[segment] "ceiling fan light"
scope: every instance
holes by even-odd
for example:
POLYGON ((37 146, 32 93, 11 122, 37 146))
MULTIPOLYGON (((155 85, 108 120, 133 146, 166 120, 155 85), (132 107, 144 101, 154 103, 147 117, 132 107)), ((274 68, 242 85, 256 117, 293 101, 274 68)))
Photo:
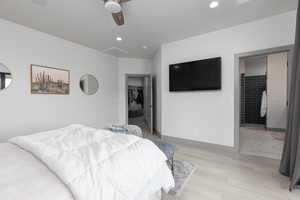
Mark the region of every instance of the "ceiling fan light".
POLYGON ((118 13, 122 10, 121 6, 117 0, 109 0, 105 2, 105 5, 104 5, 107 10, 112 13, 118 13))

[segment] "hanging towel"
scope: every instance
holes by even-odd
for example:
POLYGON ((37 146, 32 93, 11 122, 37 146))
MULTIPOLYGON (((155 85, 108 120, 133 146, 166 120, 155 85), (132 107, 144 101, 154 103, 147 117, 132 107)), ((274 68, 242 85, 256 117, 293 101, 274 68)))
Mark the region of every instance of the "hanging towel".
POLYGON ((267 112, 267 95, 265 89, 262 94, 261 103, 261 109, 260 113, 261 117, 265 117, 267 112))

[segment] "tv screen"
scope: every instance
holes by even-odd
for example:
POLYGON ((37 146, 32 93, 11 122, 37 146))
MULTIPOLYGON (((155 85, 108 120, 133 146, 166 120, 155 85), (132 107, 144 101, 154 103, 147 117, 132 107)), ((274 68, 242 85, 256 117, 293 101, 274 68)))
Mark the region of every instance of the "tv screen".
POLYGON ((214 58, 208 59, 189 62, 177 64, 173 64, 169 66, 169 91, 186 91, 209 90, 221 90, 221 57, 217 57, 219 58, 214 58))

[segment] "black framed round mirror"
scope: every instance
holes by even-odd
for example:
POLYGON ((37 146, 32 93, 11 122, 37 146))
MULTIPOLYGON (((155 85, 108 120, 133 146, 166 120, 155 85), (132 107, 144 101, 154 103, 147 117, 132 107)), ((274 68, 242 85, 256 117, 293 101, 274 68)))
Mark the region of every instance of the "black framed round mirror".
POLYGON ((87 95, 91 95, 95 94, 98 90, 99 89, 99 85, 98 81, 96 77, 90 74, 86 74, 81 77, 79 85, 80 85, 80 89, 83 90, 81 91, 87 95))

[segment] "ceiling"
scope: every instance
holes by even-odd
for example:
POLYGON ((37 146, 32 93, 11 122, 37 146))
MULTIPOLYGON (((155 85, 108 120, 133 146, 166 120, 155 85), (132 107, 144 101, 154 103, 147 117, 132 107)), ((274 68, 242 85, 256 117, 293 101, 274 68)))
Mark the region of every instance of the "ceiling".
POLYGON ((297 9, 297 0, 219 0, 220 6, 214 9, 209 9, 209 4, 212 0, 132 0, 124 5, 125 25, 120 27, 115 24, 110 14, 104 8, 102 0, 0 0, 0 17, 55 36, 99 50, 99 51, 121 57, 148 58, 152 57, 154 53, 160 44, 182 39, 220 29, 255 20, 289 11, 297 9), (115 41, 117 36, 121 36, 124 40, 120 42, 115 41), (146 44, 146 49, 142 48, 146 44))

